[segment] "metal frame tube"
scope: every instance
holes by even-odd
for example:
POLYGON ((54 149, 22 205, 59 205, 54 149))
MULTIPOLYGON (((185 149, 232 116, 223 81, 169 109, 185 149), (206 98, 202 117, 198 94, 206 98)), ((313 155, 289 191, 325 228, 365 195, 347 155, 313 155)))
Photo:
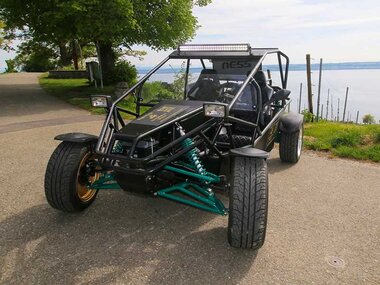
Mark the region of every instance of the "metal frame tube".
POLYGON ((168 56, 154 68, 149 72, 133 86, 114 102, 111 107, 108 115, 104 123, 101 131, 99 137, 96 147, 96 152, 100 152, 101 154, 101 146, 102 146, 105 139, 106 130, 110 127, 110 122, 112 118, 114 115, 114 108, 115 110, 117 104, 119 103, 132 92, 143 83, 155 72, 161 67, 170 59, 169 56, 168 56))

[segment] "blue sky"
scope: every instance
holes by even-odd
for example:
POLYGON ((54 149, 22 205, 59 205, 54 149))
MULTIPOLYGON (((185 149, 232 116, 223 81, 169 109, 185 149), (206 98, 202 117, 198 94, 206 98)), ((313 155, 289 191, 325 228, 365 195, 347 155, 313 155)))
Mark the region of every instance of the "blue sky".
MULTIPOLYGON (((200 26, 192 43, 248 43, 256 47, 278 47, 289 55, 292 63, 303 63, 305 59, 305 53, 309 53, 315 58, 323 57, 325 62, 366 61, 380 61, 380 0, 374 0, 331 0, 327 1, 307 0, 303 1, 299 0, 214 0, 212 4, 205 7, 194 7, 194 13, 198 18, 200 26)), ((143 62, 132 58, 132 62, 139 66, 152 66, 159 62, 169 51, 156 53, 143 46, 134 46, 135 49, 145 50, 149 52, 143 62)), ((5 59, 14 57, 14 53, 8 54, 0 50, 0 69, 5 66, 5 59)))

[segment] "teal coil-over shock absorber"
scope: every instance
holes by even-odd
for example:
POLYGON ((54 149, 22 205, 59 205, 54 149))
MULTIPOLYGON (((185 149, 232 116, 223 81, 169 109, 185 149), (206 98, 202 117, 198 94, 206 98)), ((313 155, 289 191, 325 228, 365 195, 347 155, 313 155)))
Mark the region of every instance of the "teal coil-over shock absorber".
MULTIPOLYGON (((193 148, 185 154, 186 157, 191 166, 200 174, 202 175, 206 175, 206 171, 203 165, 200 160, 199 155, 199 151, 197 148, 193 148)), ((186 138, 182 143, 182 147, 185 148, 189 147, 193 144, 193 140, 190 138, 186 138)), ((186 135, 182 127, 178 124, 177 126, 177 130, 178 130, 181 136, 182 136, 186 135)))
MULTIPOLYGON (((156 195, 165 198, 201 209, 207 211, 222 215, 227 215, 227 210, 223 204, 214 194, 214 193, 210 187, 211 184, 220 182, 221 181, 220 177, 214 174, 207 172, 200 160, 198 148, 193 148, 183 155, 187 158, 187 163, 183 162, 177 162, 178 164, 182 164, 188 168, 191 168, 193 171, 172 165, 166 165, 164 169, 178 174, 187 176, 188 177, 185 181, 157 191, 156 195), (177 194, 181 192, 181 196, 177 194)), ((181 145, 183 149, 191 147, 194 143, 190 137, 183 140, 181 145)), ((180 136, 185 136, 185 132, 180 124, 176 123, 176 128, 180 136)))

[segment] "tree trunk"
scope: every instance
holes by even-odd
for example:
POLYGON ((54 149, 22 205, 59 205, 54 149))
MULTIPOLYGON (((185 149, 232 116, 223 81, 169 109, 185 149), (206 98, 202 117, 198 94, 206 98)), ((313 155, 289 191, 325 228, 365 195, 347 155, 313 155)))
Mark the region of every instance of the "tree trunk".
POLYGON ((99 49, 101 65, 104 83, 107 84, 113 83, 112 80, 112 74, 115 67, 116 58, 116 54, 112 48, 112 43, 110 42, 99 41, 99 49))
POLYGON ((76 40, 73 40, 72 43, 72 57, 74 65, 74 69, 77 70, 79 70, 78 57, 78 49, 76 40))
POLYGON ((71 56, 69 54, 68 49, 66 45, 66 43, 61 42, 60 44, 59 42, 59 47, 60 57, 61 65, 63 66, 67 66, 71 64, 71 56))

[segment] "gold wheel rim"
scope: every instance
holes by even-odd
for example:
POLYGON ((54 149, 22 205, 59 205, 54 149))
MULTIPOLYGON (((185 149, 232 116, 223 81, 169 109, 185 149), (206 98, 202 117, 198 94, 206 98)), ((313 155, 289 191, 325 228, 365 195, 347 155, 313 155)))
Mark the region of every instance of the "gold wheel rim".
MULTIPOLYGON (((77 180, 76 187, 78 198, 83 202, 89 202, 96 194, 97 190, 90 189, 87 187, 87 183, 82 184, 80 181, 79 177, 82 170, 85 166, 87 162, 93 155, 94 154, 88 153, 83 157, 83 158, 79 166, 77 176, 77 180)), ((94 183, 99 177, 99 173, 95 173, 95 175, 89 177, 87 182, 92 183, 94 183)))

